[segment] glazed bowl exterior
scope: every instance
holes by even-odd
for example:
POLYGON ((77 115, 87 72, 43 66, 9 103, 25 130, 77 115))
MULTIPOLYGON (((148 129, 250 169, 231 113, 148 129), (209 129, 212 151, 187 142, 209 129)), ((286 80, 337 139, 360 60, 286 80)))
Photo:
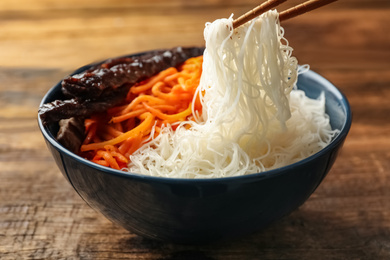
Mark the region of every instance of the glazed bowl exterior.
MULTIPOLYGON (((274 170, 245 176, 211 179, 179 179, 143 176, 138 174, 127 173, 98 165, 84 159, 69 151, 56 141, 55 136, 56 127, 43 125, 38 117, 38 123, 47 145, 63 175, 74 189, 87 204, 113 222, 130 231, 149 238, 177 243, 196 244, 235 239, 262 229, 274 221, 290 213, 304 203, 315 190, 330 170, 349 131, 351 124, 351 110, 346 98, 332 83, 312 71, 299 75, 298 88, 304 90, 308 97, 317 98, 324 91, 326 98, 326 111, 330 117, 332 128, 341 130, 327 147, 315 154, 299 162, 274 170)), ((61 98, 61 84, 57 83, 43 98, 41 105, 61 98)), ((79 73, 91 67, 86 65, 73 73, 79 73)))

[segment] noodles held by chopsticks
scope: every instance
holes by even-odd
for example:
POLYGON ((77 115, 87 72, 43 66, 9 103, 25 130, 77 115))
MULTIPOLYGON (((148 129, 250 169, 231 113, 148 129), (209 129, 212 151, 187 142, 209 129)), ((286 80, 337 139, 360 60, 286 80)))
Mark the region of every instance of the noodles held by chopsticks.
POLYGON ((280 25, 277 11, 270 11, 235 29, 233 27, 233 18, 217 20, 207 24, 204 32, 206 47, 203 57, 203 70, 199 86, 196 91, 200 98, 202 109, 202 114, 192 113, 196 121, 182 122, 173 129, 169 126, 162 128, 160 134, 133 153, 127 170, 131 173, 139 173, 144 175, 175 178, 218 178, 244 175, 261 172, 285 166, 303 159, 319 151, 329 143, 338 130, 331 130, 328 117, 325 113, 325 98, 322 94, 317 101, 306 97, 304 92, 296 89, 298 70, 298 63, 296 58, 292 56, 292 49, 283 35, 284 31, 280 25))

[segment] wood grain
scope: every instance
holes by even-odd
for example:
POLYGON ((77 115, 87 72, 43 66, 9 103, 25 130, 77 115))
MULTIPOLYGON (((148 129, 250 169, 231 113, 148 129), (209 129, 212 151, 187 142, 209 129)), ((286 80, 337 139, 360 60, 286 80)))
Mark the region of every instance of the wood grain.
MULTIPOLYGON (((85 204, 61 175, 49 153, 37 126, 36 118, 39 102, 47 90, 73 69, 91 62, 104 58, 157 48, 203 44, 202 32, 205 22, 228 16, 233 12, 239 15, 257 5, 258 1, 222 1, 210 0, 192 1, 176 0, 112 1, 106 0, 28 1, 1 0, 0 5, 0 247, 0 259, 276 259, 390 259, 390 48, 390 35, 388 27, 390 23, 390 2, 386 0, 364 1, 345 0, 285 22, 286 35, 300 64, 307 64, 338 86, 348 98, 353 110, 353 125, 341 154, 328 176, 305 204, 291 214, 262 231, 237 241, 203 246, 183 246, 148 240, 132 234, 113 224, 85 204)), ((300 1, 288 1, 290 7, 300 1)))

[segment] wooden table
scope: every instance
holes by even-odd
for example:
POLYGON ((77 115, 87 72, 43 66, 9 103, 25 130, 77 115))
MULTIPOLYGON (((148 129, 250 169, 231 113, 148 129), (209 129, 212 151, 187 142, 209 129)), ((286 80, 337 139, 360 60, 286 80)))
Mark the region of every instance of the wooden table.
POLYGON ((131 233, 113 224, 88 207, 61 175, 45 145, 37 126, 37 111, 40 100, 48 89, 75 68, 104 58, 158 48, 168 48, 181 45, 186 46, 203 45, 203 30, 205 22, 228 16, 235 11, 236 17, 257 4, 255 0, 225 1, 145 0, 141 1, 75 0, 52 1, 1 0, 0 8, 0 259, 390 259, 390 14, 390 2, 386 0, 345 0, 284 23, 287 37, 300 64, 307 64, 338 86, 347 95, 353 110, 353 125, 342 152, 328 176, 306 203, 290 215, 273 224, 263 231, 236 241, 204 246, 183 246, 148 240, 131 233))

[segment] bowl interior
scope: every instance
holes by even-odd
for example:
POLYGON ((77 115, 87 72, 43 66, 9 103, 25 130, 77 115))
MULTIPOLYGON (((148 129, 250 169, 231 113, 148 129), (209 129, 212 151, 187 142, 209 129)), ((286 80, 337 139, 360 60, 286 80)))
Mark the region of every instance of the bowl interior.
MULTIPOLYGON (((312 159, 313 156, 319 156, 324 153, 345 138, 349 131, 352 119, 350 106, 346 97, 330 82, 318 74, 310 70, 299 75, 297 85, 298 89, 302 89, 309 98, 318 98, 323 91, 325 93, 326 103, 326 112, 329 116, 332 129, 339 129, 340 131, 334 138, 329 145, 317 153, 299 162, 276 169, 261 173, 261 178, 265 178, 280 171, 282 169, 306 162, 308 160, 312 159)), ((98 165, 86 160, 71 152, 58 143, 55 137, 58 130, 58 126, 53 124, 48 126, 43 126, 41 121, 38 116, 38 121, 40 129, 46 140, 58 150, 76 158, 78 160, 83 163, 89 164, 98 170, 106 172, 110 174, 120 175, 124 177, 131 176, 127 173, 98 165)), ((42 100, 40 105, 57 100, 65 99, 61 91, 61 81, 49 90, 42 100)), ((96 64, 92 64, 80 68, 71 74, 76 74, 86 70, 96 64)), ((190 180, 192 179, 180 179, 170 178, 169 181, 201 181, 202 179, 190 180)), ((165 179, 165 178, 146 176, 135 174, 131 174, 133 177, 165 179)), ((245 178, 254 174, 250 175, 224 178, 225 179, 245 178)), ((206 181, 219 180, 218 179, 203 179, 206 181)), ((142 53, 134 55, 141 55, 142 53)))

